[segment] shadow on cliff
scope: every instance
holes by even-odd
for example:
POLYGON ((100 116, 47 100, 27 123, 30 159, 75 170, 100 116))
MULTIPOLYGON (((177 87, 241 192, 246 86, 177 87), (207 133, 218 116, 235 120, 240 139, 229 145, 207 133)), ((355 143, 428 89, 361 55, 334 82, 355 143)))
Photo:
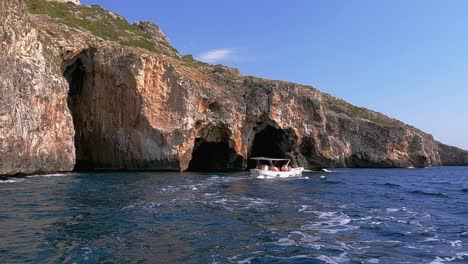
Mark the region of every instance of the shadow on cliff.
POLYGON ((110 56, 104 52, 99 52, 95 49, 87 49, 62 63, 63 75, 69 84, 68 106, 72 115, 75 133, 76 162, 75 169, 79 171, 104 170, 179 170, 179 159, 166 154, 168 142, 177 141, 178 136, 174 135, 169 139, 158 130, 152 127, 147 118, 142 112, 142 104, 143 100, 137 90, 137 85, 131 66, 139 63, 139 57, 124 53, 119 56, 110 56))

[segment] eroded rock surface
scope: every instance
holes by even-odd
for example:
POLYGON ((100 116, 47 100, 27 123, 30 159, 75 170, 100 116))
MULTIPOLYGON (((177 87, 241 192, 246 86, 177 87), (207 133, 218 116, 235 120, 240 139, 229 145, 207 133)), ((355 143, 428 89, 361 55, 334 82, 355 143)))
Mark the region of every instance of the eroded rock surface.
POLYGON ((333 167, 413 167, 468 164, 468 152, 436 142, 432 136, 399 121, 369 110, 353 106, 337 98, 320 92, 314 88, 293 83, 241 76, 240 71, 223 66, 201 63, 188 56, 181 57, 158 27, 145 21, 131 26, 120 17, 101 8, 63 4, 63 8, 72 15, 84 17, 78 21, 86 21, 92 12, 94 18, 81 26, 35 9, 35 16, 11 11, 25 8, 21 1, 3 2, 8 4, 2 11, 2 25, 15 23, 22 33, 15 33, 15 41, 2 38, 1 60, 10 67, 0 69, 2 84, 1 128, 1 158, 0 175, 22 172, 72 170, 73 164, 82 169, 129 169, 216 170, 245 169, 251 156, 271 156, 291 158, 295 164, 310 168, 333 167), (112 29, 112 35, 93 30, 103 25, 112 29), (98 23, 91 28, 88 23, 98 23))
POLYGON ((51 2, 66 3, 70 2, 71 3, 78 4, 78 5, 80 4, 80 0, 45 0, 51 2))
POLYGON ((74 133, 71 116, 68 110, 66 102, 68 91, 68 85, 61 75, 53 72, 46 58, 46 52, 36 29, 31 26, 29 16, 22 1, 14 0, 0 0, 0 147, 0 174, 13 174, 60 171, 69 171, 73 169, 75 157, 73 137, 74 133))

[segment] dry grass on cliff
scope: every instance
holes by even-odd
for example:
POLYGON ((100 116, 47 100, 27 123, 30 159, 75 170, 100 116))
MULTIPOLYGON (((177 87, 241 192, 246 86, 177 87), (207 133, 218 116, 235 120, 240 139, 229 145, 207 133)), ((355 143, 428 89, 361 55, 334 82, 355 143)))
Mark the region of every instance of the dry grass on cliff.
POLYGON ((355 106, 339 98, 330 95, 326 95, 326 101, 329 106, 329 108, 333 109, 333 107, 337 107, 343 112, 347 114, 348 116, 363 119, 379 125, 386 126, 396 125, 396 121, 382 114, 373 111, 366 108, 362 107, 355 106))
POLYGON ((89 31, 94 35, 103 39, 120 43, 122 45, 143 48, 153 52, 160 52, 150 38, 151 37, 142 31, 135 25, 131 25, 122 17, 108 11, 99 6, 95 5, 90 6, 86 5, 77 5, 70 3, 47 2, 43 0, 27 0, 26 2, 30 13, 47 15, 60 20, 67 25, 71 27, 84 29, 89 31))

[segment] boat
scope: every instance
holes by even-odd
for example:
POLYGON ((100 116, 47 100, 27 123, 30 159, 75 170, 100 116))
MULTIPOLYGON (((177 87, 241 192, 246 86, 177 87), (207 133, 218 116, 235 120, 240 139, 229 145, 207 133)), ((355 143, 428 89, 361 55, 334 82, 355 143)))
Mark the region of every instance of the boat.
POLYGON ((289 166, 290 162, 290 159, 269 158, 265 157, 254 157, 250 160, 256 160, 257 164, 256 168, 250 169, 251 176, 262 179, 267 178, 284 178, 301 176, 304 170, 304 167, 293 167, 289 166), (281 167, 277 166, 283 164, 281 167))

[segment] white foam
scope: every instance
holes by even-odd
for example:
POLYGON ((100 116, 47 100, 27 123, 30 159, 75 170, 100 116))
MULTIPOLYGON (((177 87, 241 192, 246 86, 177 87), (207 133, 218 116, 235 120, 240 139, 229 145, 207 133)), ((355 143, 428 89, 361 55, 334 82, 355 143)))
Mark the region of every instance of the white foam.
POLYGON ((252 259, 256 258, 254 257, 249 257, 251 258, 247 258, 243 260, 236 262, 239 264, 250 264, 252 259))
POLYGON ((293 246, 297 245, 297 244, 294 240, 287 238, 280 238, 277 242, 273 243, 280 246, 293 246))
POLYGON ((295 259, 312 258, 308 255, 297 255, 293 256, 287 257, 276 256, 272 256, 273 258, 278 259, 284 260, 295 259))
POLYGON ((364 240, 359 242, 367 244, 369 244, 382 243, 396 244, 400 244, 404 242, 396 240, 395 240, 364 240))
POLYGON ((457 260, 463 260, 465 263, 465 256, 468 256, 468 252, 459 252, 454 255, 456 256, 450 257, 435 257, 437 258, 428 264, 442 264, 446 262, 451 262, 457 260))
POLYGON ((300 227, 304 230, 311 230, 325 233, 329 233, 333 234, 344 231, 357 229, 360 227, 350 225, 348 224, 352 221, 350 217, 345 214, 341 212, 325 212, 311 211, 316 214, 320 220, 312 222, 310 222, 300 227))
POLYGON ((433 236, 435 237, 430 237, 423 240, 425 242, 440 241, 440 239, 438 239, 438 235, 433 236))
POLYGON ((126 206, 122 208, 120 209, 122 210, 127 210, 133 208, 135 208, 137 206, 133 204, 131 205, 126 206))
POLYGON ((55 173, 51 174, 43 174, 33 175, 27 176, 28 178, 43 177, 60 177, 71 176, 75 174, 73 173, 55 173))
POLYGON ((344 253, 339 256, 340 257, 336 256, 329 256, 321 255, 317 257, 317 259, 322 261, 326 263, 327 264, 335 264, 349 262, 349 259, 345 257, 346 253, 344 253))
POLYGON ((322 212, 320 213, 319 214, 319 218, 328 220, 324 222, 327 223, 325 224, 344 226, 342 225, 346 225, 351 222, 351 221, 350 217, 340 212, 322 212))
POLYGON ((318 241, 321 238, 314 236, 310 235, 306 233, 299 231, 292 231, 290 236, 288 237, 291 237, 291 235, 297 235, 301 236, 300 241, 303 242, 309 243, 318 241))
POLYGON ((454 241, 449 241, 450 245, 453 247, 462 247, 462 241, 460 240, 456 240, 454 241))
POLYGON ((397 212, 401 211, 401 208, 386 208, 386 211, 389 212, 397 212))
POLYGON ((316 211, 312 210, 316 208, 314 208, 310 205, 301 205, 301 208, 297 210, 300 212, 307 213, 312 213, 316 211))
POLYGON ((408 223, 411 225, 412 225, 420 227, 424 227, 423 226, 420 222, 414 220, 410 220, 408 223))
POLYGON ((437 258, 428 264, 442 264, 446 262, 451 262, 457 259, 457 257, 435 257, 437 258))
POLYGON ((17 183, 22 182, 25 180, 23 179, 9 179, 7 180, 0 180, 0 183, 17 183))

